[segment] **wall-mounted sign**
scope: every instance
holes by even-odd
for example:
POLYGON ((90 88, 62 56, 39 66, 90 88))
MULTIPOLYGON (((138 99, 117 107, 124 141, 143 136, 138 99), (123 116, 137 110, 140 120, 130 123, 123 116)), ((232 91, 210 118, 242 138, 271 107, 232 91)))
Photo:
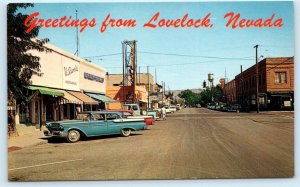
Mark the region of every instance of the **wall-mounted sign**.
POLYGON ((87 79, 102 83, 104 82, 104 78, 94 75, 84 72, 84 78, 87 79))
POLYGON ((78 66, 75 65, 75 67, 69 67, 71 66, 67 67, 64 67, 64 72, 65 76, 69 76, 69 75, 73 74, 73 73, 78 71, 78 66))
POLYGON ((71 59, 70 58, 62 57, 62 76, 63 82, 62 87, 63 89, 74 90, 79 90, 79 73, 80 67, 78 62, 71 59))

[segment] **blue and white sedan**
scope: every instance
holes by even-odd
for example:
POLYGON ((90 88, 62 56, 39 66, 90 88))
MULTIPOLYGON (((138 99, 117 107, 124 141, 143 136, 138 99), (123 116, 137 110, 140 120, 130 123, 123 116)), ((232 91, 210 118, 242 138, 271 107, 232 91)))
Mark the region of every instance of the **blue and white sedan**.
POLYGON ((45 136, 56 137, 61 137, 66 138, 69 142, 74 143, 80 140, 81 136, 89 137, 105 135, 120 134, 126 137, 130 135, 132 131, 137 131, 142 130, 147 128, 147 126, 144 119, 130 119, 122 118, 121 113, 117 112, 104 112, 99 111, 95 112, 85 112, 77 114, 77 120, 62 121, 52 122, 47 122, 46 125, 47 130, 44 131, 45 136))

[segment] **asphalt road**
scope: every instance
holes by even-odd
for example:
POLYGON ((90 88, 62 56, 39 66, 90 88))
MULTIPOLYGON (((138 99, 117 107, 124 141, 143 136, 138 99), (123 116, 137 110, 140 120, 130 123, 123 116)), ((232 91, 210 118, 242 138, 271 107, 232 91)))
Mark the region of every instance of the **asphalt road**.
POLYGON ((105 180, 128 179, 188 179, 211 178, 247 178, 292 177, 294 173, 294 121, 292 117, 279 115, 264 115, 236 113, 226 113, 202 109, 195 109, 184 109, 170 115, 166 121, 158 121, 147 130, 135 132, 131 137, 108 136, 90 139, 73 144, 58 141, 25 148, 14 152, 9 152, 8 168, 9 180, 14 181, 67 180, 105 180))

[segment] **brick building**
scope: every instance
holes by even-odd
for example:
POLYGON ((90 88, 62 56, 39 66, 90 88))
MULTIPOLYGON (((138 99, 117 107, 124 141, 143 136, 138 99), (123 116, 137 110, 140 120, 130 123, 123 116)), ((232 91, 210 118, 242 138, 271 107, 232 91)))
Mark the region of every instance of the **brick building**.
MULTIPOLYGON (((260 109, 265 110, 288 110, 293 109, 294 97, 294 57, 286 57, 284 58, 266 58, 258 63, 259 85, 259 101, 260 109)), ((243 107, 253 110, 256 106, 256 65, 252 66, 235 77, 236 95, 237 103, 240 103, 243 107)))
POLYGON ((224 102, 232 104, 236 103, 237 99, 236 101, 236 88, 235 79, 234 79, 229 82, 225 84, 224 83, 223 94, 225 98, 224 102))

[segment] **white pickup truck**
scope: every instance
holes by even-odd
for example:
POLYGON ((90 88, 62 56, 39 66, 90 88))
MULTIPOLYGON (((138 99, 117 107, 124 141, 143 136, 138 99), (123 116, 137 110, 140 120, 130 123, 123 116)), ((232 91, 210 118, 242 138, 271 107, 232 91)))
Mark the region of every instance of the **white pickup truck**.
POLYGON ((140 117, 144 118, 143 116, 147 117, 146 118, 150 116, 152 116, 154 120, 157 120, 158 118, 157 111, 144 111, 145 113, 142 117, 141 115, 142 111, 141 110, 139 106, 139 105, 132 103, 134 104, 124 104, 124 106, 128 108, 125 109, 130 110, 132 110, 134 112, 134 116, 141 116, 136 118, 142 118, 140 117))

